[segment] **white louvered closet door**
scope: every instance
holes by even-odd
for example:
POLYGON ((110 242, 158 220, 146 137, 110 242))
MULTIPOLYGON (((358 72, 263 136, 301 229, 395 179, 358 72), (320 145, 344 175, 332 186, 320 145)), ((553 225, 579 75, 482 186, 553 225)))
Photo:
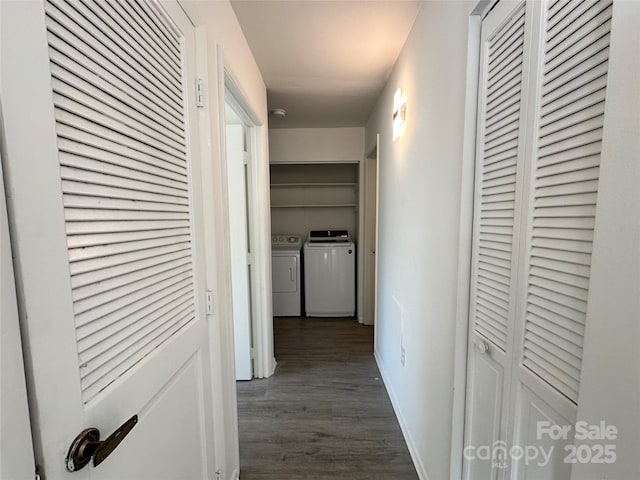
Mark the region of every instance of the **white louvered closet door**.
MULTIPOLYGON (((540 420, 560 425, 574 425, 579 401, 583 341, 585 328, 604 116, 612 9, 612 0, 598 1, 554 1, 546 3, 543 11, 541 69, 537 94, 536 123, 531 156, 525 217, 527 224, 524 270, 519 293, 519 329, 517 350, 517 381, 514 386, 517 444, 537 443, 536 424, 540 420)), ((542 442, 548 446, 554 445, 557 452, 545 468, 519 463, 516 472, 520 477, 551 478, 569 478, 570 464, 564 463, 565 441, 553 442, 546 436, 542 442)))
POLYGON ((10 156, 10 189, 15 192, 14 211, 18 251, 17 269, 22 279, 36 408, 32 420, 40 434, 37 461, 47 479, 209 479, 215 475, 209 336, 204 309, 198 143, 194 97, 195 81, 195 36, 192 24, 177 3, 136 0, 72 1, 48 0, 43 3, 27 2, 11 10, 26 33, 16 32, 16 42, 24 49, 15 65, 17 82, 32 82, 25 90, 38 93, 10 123, 23 121, 26 132, 31 118, 37 136, 21 144, 19 153, 10 156), (88 427, 98 427, 103 439, 135 414, 139 422, 104 463, 71 473, 65 471, 65 455, 75 436, 88 427))
MULTIPOLYGON (((517 213, 520 209, 526 126, 526 66, 529 61, 529 40, 525 34, 530 28, 531 9, 523 2, 501 2, 487 15, 482 27, 481 71, 477 138, 473 267, 471 288, 469 355, 466 445, 493 445, 506 443, 508 423, 506 416, 508 410, 512 369, 514 322, 520 222, 517 213)), ((497 464, 468 458, 465 464, 465 477, 471 479, 481 478, 492 479, 501 478, 506 471, 497 464)))
POLYGON ((582 352, 586 316, 604 114, 612 1, 553 0, 545 2, 528 2, 514 11, 511 3, 500 1, 482 22, 483 47, 479 101, 474 242, 471 300, 467 412, 465 444, 473 448, 485 446, 499 447, 488 460, 465 460, 465 478, 565 479, 572 473, 565 446, 573 441, 571 434, 566 440, 539 434, 537 422, 574 427, 579 398, 582 352), (522 39, 524 46, 523 68, 501 76, 495 83, 504 85, 497 94, 492 90, 496 68, 491 64, 492 34, 497 15, 506 20, 504 29, 512 28, 511 38, 518 39, 511 11, 527 13, 522 39), (513 447, 528 447, 551 453, 550 458, 526 461, 503 454, 513 447), (510 113, 509 119, 492 119, 495 111, 510 113))

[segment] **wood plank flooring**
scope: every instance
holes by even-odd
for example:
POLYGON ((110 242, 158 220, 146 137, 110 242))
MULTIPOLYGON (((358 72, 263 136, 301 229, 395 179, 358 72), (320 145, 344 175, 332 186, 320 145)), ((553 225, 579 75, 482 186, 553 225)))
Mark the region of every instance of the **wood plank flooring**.
POLYGON ((278 365, 275 375, 270 378, 238 383, 238 396, 241 480, 322 480, 326 479, 363 480, 414 480, 418 478, 396 418, 373 357, 373 328, 360 325, 353 319, 276 318, 274 324, 275 352, 278 365))

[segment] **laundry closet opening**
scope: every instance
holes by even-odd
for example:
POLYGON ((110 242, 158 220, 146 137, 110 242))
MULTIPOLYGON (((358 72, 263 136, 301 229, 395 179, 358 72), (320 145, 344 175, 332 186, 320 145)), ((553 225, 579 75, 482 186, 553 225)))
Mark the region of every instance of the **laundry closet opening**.
MULTIPOLYGON (((375 293, 364 287, 375 284, 364 278, 366 252, 373 251, 374 236, 362 234, 367 222, 376 221, 365 213, 376 209, 365 204, 377 196, 367 191, 375 188, 376 182, 367 181, 366 172, 369 163, 364 157, 363 128, 309 128, 305 129, 270 129, 270 172, 273 310, 275 331, 283 331, 277 327, 280 319, 295 317, 302 319, 324 319, 336 321, 353 321, 369 325, 373 324, 373 312, 364 310, 362 303, 375 293)), ((367 267, 367 274, 373 276, 374 272, 367 267)), ((369 168, 375 173, 375 164, 369 168)))

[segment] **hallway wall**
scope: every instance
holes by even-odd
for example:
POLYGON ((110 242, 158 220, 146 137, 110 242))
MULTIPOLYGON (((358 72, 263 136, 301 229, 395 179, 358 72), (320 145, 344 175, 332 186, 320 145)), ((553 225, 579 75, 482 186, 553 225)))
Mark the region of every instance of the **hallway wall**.
POLYGON ((403 428, 421 479, 449 479, 454 367, 454 345, 458 243, 466 70, 467 26, 473 3, 429 1, 424 3, 388 82, 367 124, 365 152, 375 145, 376 133, 380 133, 378 281, 378 321, 375 347, 377 359, 403 428), (393 143, 391 126, 394 91, 400 86, 407 95, 407 122, 403 135, 393 143), (406 350, 405 366, 401 362, 401 342, 406 350))

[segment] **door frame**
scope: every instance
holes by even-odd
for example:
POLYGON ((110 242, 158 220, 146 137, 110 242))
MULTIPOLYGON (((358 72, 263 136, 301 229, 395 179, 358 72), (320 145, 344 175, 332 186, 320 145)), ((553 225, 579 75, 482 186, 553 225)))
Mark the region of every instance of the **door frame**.
POLYGON ((467 43, 467 54, 463 146, 461 172, 460 218, 458 244, 458 263, 454 354, 454 369, 451 448, 450 467, 450 478, 462 478, 464 440, 468 353, 470 293, 471 287, 472 253, 474 198, 478 92, 480 71, 481 37, 481 24, 483 19, 499 0, 481 0, 476 3, 469 17, 467 43))
POLYGON ((376 136, 376 143, 371 150, 359 163, 359 209, 358 228, 360 245, 358 259, 358 305, 357 314, 359 323, 367 325, 377 325, 377 283, 378 259, 375 255, 373 271, 374 277, 372 292, 367 287, 367 282, 365 278, 367 259, 366 252, 375 251, 378 243, 378 221, 379 199, 379 149, 380 136, 379 132, 376 136), (368 201, 374 193, 374 215, 376 220, 372 243, 367 218, 371 206, 368 201), (369 174, 370 176, 372 161, 376 166, 376 174, 375 193, 370 191, 369 174), (372 306, 373 312, 369 312, 367 305, 372 306))
MULTIPOLYGON (((272 375, 275 369, 275 360, 273 352, 273 334, 271 289, 270 224, 269 194, 268 189, 269 181, 268 170, 265 166, 264 144, 263 140, 266 127, 261 122, 249 104, 233 74, 226 64, 221 46, 218 46, 219 69, 218 74, 219 109, 220 117, 222 158, 226 158, 225 132, 226 124, 224 106, 226 102, 230 104, 245 124, 249 156, 247 166, 247 207, 249 227, 248 244, 251 255, 251 276, 250 280, 251 300, 251 320, 253 348, 253 378, 266 378, 272 375)), ((227 188, 227 173, 225 165, 223 174, 225 189, 227 188)), ((224 210, 228 213, 228 204, 224 210)))

